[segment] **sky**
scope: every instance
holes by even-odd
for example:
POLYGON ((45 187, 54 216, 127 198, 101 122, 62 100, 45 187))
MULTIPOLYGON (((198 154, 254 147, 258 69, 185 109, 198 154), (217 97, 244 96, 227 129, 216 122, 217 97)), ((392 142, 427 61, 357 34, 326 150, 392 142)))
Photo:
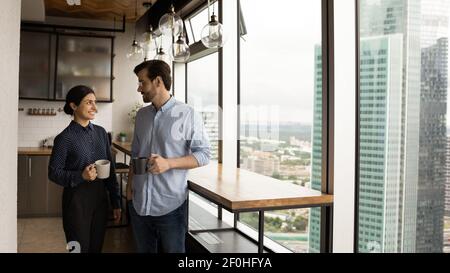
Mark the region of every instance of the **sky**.
POLYGON ((294 0, 278 1, 275 6, 273 1, 263 0, 241 0, 241 6, 248 34, 241 41, 241 100, 242 106, 259 106, 270 109, 278 109, 280 122, 291 122, 312 123, 313 117, 314 83, 314 47, 321 44, 321 1, 294 0))
MULTIPOLYGON (((311 124, 313 120, 314 78, 314 47, 321 44, 321 1, 301 0, 286 0, 274 2, 267 0, 241 0, 241 6, 247 30, 247 34, 241 42, 241 107, 248 109, 254 106, 259 106, 263 109, 276 109, 279 121, 284 122, 298 122, 311 124)), ((212 77, 210 67, 215 67, 217 62, 211 56, 208 60, 198 60, 191 64, 191 68, 209 75, 206 82, 204 77, 191 77, 189 81, 189 94, 199 98, 203 105, 213 104, 217 105, 217 90, 211 89, 210 85, 216 86, 216 77, 212 77)), ((422 12, 433 15, 434 13, 449 16, 448 0, 422 0, 422 12)), ((440 26, 438 37, 446 34, 450 38, 450 20, 447 20, 448 27, 440 26)), ((450 103, 447 103, 447 113, 450 113, 450 103)), ((447 120, 447 127, 450 127, 450 116, 447 120)), ((376 3, 380 0, 369 0, 376 3)), ((448 69, 449 76, 450 80, 450 69, 448 69)))
MULTIPOLYGON (((320 44, 321 38, 321 1, 293 0, 280 1, 283 5, 266 0, 241 0, 241 6, 247 30, 247 34, 241 42, 241 107, 246 110, 257 105, 262 114, 261 119, 266 119, 267 109, 282 122, 291 122, 312 123, 313 115, 314 83, 314 46, 320 44)), ((217 90, 211 89, 210 86, 216 86, 216 77, 212 75, 210 67, 217 67, 217 62, 209 56, 188 64, 188 76, 194 71, 209 75, 205 77, 188 77, 188 93, 192 100, 195 96, 202 101, 202 105, 217 104, 217 90)))

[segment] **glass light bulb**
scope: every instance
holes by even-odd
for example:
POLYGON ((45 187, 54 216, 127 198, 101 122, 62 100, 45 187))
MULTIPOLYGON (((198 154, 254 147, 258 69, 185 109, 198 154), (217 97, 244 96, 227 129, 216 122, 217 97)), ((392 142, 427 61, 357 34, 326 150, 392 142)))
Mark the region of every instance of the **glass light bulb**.
POLYGON ((163 51, 163 48, 159 48, 159 49, 154 59, 163 61, 170 65, 171 64, 171 60, 170 56, 163 51))
POLYGON ((127 58, 133 61, 137 61, 142 60, 143 56, 143 50, 141 46, 134 40, 131 46, 130 46, 127 54, 127 58))
POLYGON ((211 21, 202 29, 201 36, 201 40, 205 47, 210 48, 217 48, 222 47, 225 41, 224 33, 222 24, 221 24, 216 20, 216 16, 212 14, 211 19, 211 21))
POLYGON ((150 60, 152 56, 154 56, 156 48, 157 49, 155 36, 152 30, 150 29, 142 34, 141 37, 140 44, 143 49, 144 57, 145 60, 150 60))
POLYGON ((171 10, 167 13, 162 16, 159 21, 159 29, 164 35, 168 35, 175 36, 179 35, 183 29, 183 22, 180 16, 176 15, 173 6, 171 6, 171 10))
POLYGON ((154 34, 151 32, 146 32, 142 34, 141 39, 141 46, 142 46, 144 50, 155 50, 156 48, 156 40, 154 34))
POLYGON ((185 62, 189 59, 190 55, 190 51, 189 47, 186 43, 182 35, 178 36, 178 40, 173 43, 171 50, 171 55, 174 61, 177 62, 185 62))

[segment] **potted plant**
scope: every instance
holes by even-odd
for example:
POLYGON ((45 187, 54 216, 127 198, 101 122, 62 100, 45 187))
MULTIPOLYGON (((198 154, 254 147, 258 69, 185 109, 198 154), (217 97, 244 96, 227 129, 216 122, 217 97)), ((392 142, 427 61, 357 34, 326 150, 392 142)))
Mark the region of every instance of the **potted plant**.
POLYGON ((130 118, 133 125, 135 124, 136 115, 139 110, 143 107, 143 104, 138 102, 133 106, 133 107, 128 114, 128 115, 130 118))
POLYGON ((122 142, 126 142, 126 134, 127 133, 121 132, 119 134, 119 141, 122 142))

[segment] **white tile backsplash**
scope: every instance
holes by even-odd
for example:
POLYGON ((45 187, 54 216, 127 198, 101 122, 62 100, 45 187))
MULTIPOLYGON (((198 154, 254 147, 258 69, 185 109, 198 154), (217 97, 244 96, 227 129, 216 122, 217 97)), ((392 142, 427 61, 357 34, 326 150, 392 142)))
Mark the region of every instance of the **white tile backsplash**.
MULTIPOLYGON (((63 112, 57 112, 57 116, 32 116, 27 114, 29 108, 40 108, 42 109, 53 108, 57 110, 64 107, 64 102, 39 101, 27 100, 19 100, 19 108, 23 108, 25 111, 19 111, 18 118, 18 147, 39 147, 41 144, 43 139, 50 137, 54 137, 60 133, 63 129, 67 127, 72 118, 63 112)), ((93 123, 104 127, 107 132, 112 130, 112 103, 101 103, 97 104, 98 112, 93 123)))

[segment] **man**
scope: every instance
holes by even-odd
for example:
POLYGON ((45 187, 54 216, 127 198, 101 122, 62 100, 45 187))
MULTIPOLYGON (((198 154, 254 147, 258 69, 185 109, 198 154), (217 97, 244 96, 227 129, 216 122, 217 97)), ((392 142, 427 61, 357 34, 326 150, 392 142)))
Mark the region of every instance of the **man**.
POLYGON ((167 63, 157 60, 150 60, 142 63, 135 67, 134 72, 137 76, 139 81, 138 92, 142 93, 143 101, 152 104, 141 109, 137 112, 132 149, 132 157, 148 157, 148 173, 141 175, 134 175, 130 170, 127 188, 127 200, 129 200, 130 216, 138 252, 155 253, 159 252, 174 253, 185 253, 185 235, 187 231, 187 170, 208 164, 211 156, 210 151, 210 146, 201 117, 189 106, 174 99, 169 92, 171 85, 171 70, 167 63))

